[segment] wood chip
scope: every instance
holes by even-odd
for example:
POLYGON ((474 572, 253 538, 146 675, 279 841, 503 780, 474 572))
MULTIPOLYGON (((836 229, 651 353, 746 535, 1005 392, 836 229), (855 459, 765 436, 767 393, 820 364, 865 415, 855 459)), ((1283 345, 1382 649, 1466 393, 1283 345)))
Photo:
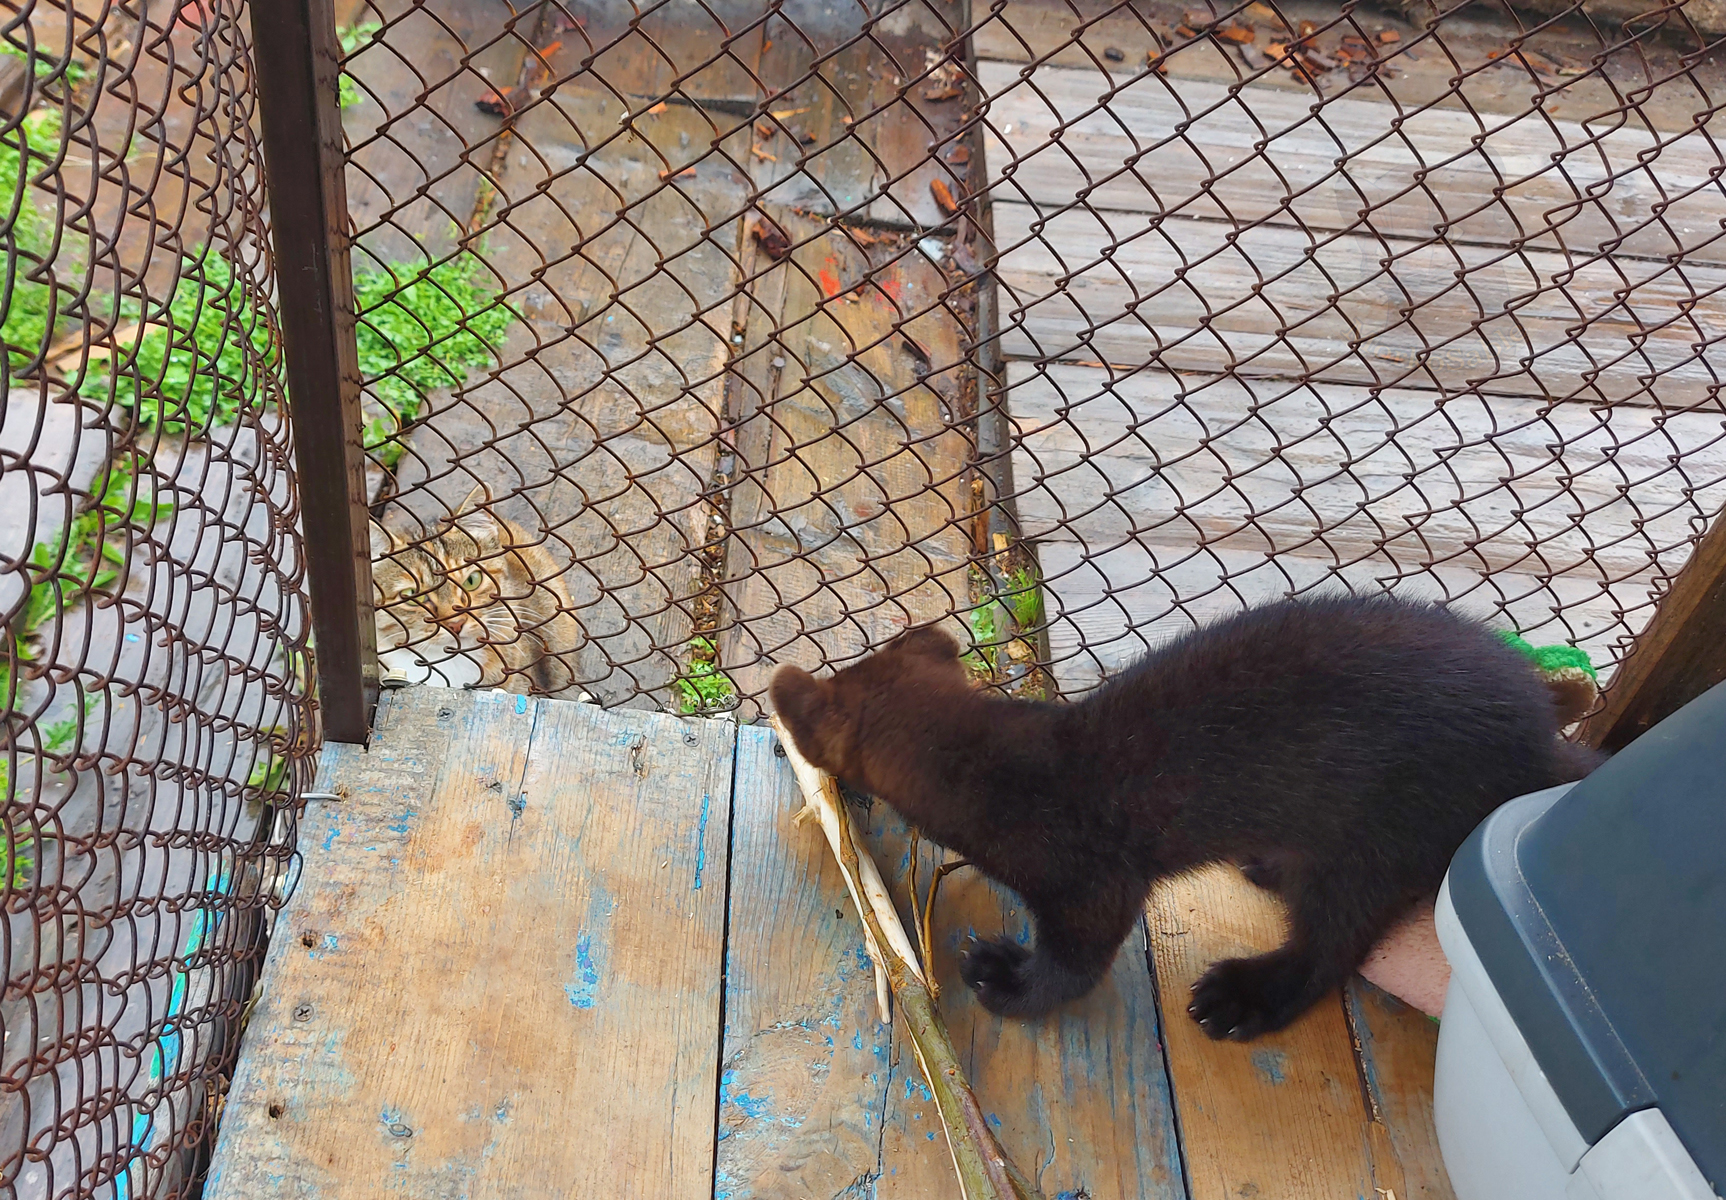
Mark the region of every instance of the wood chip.
POLYGON ((778 159, 758 144, 751 145, 751 153, 757 158, 765 161, 778 163, 778 159))
POLYGON ((1117 63, 1124 62, 1125 58, 1124 52, 1115 47, 1109 47, 1104 50, 1104 56, 1106 60, 1117 63))
POLYGON ((1260 20, 1281 22, 1281 18, 1273 8, 1259 0, 1254 0, 1245 10, 1247 14, 1260 20))
POLYGON ((1317 26, 1312 20, 1303 20, 1299 22, 1298 30, 1300 38, 1306 38, 1310 37, 1317 32, 1317 26))
POLYGON ((927 88, 921 94, 926 101, 937 102, 959 98, 963 93, 962 87, 955 83, 951 83, 927 88))
POLYGON ((774 261, 781 261, 788 256, 791 250, 791 243, 784 231, 775 224, 764 221, 753 226, 752 234, 764 253, 774 261))
POLYGON ((660 114, 668 111, 668 105, 664 100, 649 108, 646 112, 649 115, 660 114))
POLYGON ((518 88, 511 88, 501 91, 492 89, 476 99, 474 106, 478 111, 504 119, 514 114, 518 105, 524 98, 526 89, 518 88))
POLYGON ((678 171, 664 170, 658 172, 658 176, 661 181, 677 178, 693 177, 696 173, 696 169, 693 165, 678 171))
POLYGON ((969 146, 963 144, 959 144, 954 146, 946 156, 946 160, 950 165, 961 166, 965 165, 970 161, 971 153, 969 146))
POLYGON ((1175 32, 1180 38, 1187 39, 1192 39, 1197 37, 1196 31, 1192 28, 1184 24, 1175 26, 1175 32))
POLYGON ((1166 75, 1168 70, 1166 59, 1160 51, 1153 50, 1146 54, 1146 66, 1160 75, 1166 75))
POLYGON ((765 139, 773 137, 775 133, 774 127, 766 122, 758 122, 755 126, 755 131, 758 137, 765 139))
POLYGON ((1377 35, 1377 39, 1380 44, 1390 44, 1400 41, 1400 34, 1395 30, 1387 29, 1380 31, 1377 35))
POLYGON ((1248 67, 1256 71, 1260 71, 1269 68, 1272 64, 1272 60, 1263 50, 1253 45, 1240 45, 1238 49, 1239 56, 1248 67))
POLYGON ((1213 13, 1203 10, 1188 9, 1183 15, 1184 24, 1194 30, 1208 29, 1217 23, 1217 18, 1213 13))
POLYGON ((1247 44, 1256 41, 1256 27, 1234 23, 1229 25, 1219 28, 1216 32, 1219 37, 1227 41, 1238 44, 1247 44))
POLYGON ((946 182, 940 179, 931 180, 930 191, 937 206, 944 215, 951 216, 959 212, 959 206, 946 182))

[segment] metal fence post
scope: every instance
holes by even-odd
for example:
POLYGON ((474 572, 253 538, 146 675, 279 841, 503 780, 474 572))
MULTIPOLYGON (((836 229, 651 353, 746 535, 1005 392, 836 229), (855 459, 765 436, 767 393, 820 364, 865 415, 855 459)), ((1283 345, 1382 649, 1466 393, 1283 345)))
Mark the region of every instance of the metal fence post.
POLYGON ((1606 692, 1604 708, 1588 720, 1581 733, 1585 742, 1613 751, 1726 677, 1726 516, 1720 516, 1697 545, 1693 556, 1678 574, 1606 692))
POLYGON ((361 414, 339 94, 340 49, 331 0, 270 0, 250 4, 256 78, 267 176, 290 407, 292 413, 324 735, 334 741, 367 741, 378 681, 361 414))

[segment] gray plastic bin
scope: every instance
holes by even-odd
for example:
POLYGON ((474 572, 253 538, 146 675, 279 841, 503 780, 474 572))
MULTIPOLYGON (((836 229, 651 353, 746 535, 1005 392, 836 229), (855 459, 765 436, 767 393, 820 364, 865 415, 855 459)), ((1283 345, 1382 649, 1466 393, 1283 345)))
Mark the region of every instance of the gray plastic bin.
POLYGON ((1457 853, 1440 896, 1436 925, 1453 970, 1438 1045, 1435 1112, 1440 1145, 1459 1200, 1709 1200, 1726 1178, 1726 686, 1722 684, 1647 732, 1582 783, 1521 798, 1495 812, 1457 853))

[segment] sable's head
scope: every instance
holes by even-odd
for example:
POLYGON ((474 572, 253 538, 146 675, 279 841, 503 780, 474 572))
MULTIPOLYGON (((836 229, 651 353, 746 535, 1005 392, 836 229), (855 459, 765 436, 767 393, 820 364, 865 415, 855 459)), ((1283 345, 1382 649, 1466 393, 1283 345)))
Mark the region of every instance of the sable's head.
POLYGON ((867 733, 887 737, 903 724, 909 702, 949 688, 970 690, 956 641, 943 631, 930 627, 902 633, 883 649, 825 679, 817 679, 800 668, 787 664, 776 670, 769 689, 774 711, 796 742, 797 748, 811 763, 839 777, 859 783, 867 780, 862 739, 867 733))

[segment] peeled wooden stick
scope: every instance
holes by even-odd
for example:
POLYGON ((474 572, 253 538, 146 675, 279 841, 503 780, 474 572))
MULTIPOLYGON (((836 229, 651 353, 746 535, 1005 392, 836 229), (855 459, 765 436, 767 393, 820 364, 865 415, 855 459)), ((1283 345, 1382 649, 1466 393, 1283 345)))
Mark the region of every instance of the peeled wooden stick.
POLYGON ((876 968, 878 1001, 883 1021, 890 1019, 884 988, 890 987, 898 1003, 921 1068, 935 1098, 964 1200, 1043 1200, 1042 1195, 1010 1161, 989 1126, 959 1062, 934 1001, 924 971, 872 858, 858 847, 846 807, 833 777, 811 765, 776 718, 773 723, 806 802, 796 819, 801 824, 811 812, 819 820, 865 928, 865 945, 876 968))

